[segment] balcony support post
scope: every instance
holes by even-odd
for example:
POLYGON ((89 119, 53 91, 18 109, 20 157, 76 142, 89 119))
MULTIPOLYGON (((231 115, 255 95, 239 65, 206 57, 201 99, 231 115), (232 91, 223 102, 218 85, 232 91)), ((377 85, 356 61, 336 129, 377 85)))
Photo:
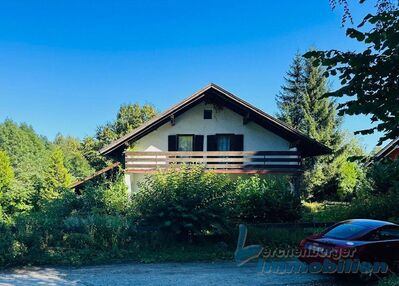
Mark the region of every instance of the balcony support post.
POLYGON ((128 190, 128 196, 130 200, 132 193, 132 176, 134 175, 126 173, 124 175, 124 180, 128 190))
POLYGON ((299 198, 300 198, 300 190, 301 180, 301 176, 298 172, 298 174, 294 174, 291 179, 291 184, 293 193, 299 198))

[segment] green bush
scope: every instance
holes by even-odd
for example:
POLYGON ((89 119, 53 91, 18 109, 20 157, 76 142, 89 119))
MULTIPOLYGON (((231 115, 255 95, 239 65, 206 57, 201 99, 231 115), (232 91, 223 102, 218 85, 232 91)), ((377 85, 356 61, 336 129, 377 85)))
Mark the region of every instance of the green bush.
POLYGON ((399 286, 399 277, 397 275, 393 274, 391 275, 386 277, 382 279, 378 282, 378 286, 399 286))
MULTIPOLYGON (((300 214, 300 203, 289 190, 289 184, 285 179, 271 178, 262 179, 256 176, 245 179, 233 180, 226 175, 215 174, 196 167, 190 169, 183 167, 179 171, 171 170, 157 173, 146 178, 140 186, 140 191, 129 200, 122 176, 86 187, 79 196, 70 190, 58 188, 58 197, 42 201, 40 206, 29 211, 16 214, 12 217, 4 216, 0 224, 0 266, 7 266, 29 264, 75 264, 103 262, 115 259, 131 259, 137 261, 186 261, 192 259, 204 260, 231 257, 237 235, 231 228, 236 222, 275 222, 296 220, 300 214), (146 226, 158 228, 162 231, 136 231, 139 226, 146 226), (197 247, 206 253, 194 254, 197 247), (192 241, 187 239, 191 232, 192 241)), ((298 240, 299 232, 293 237, 283 230, 269 239, 275 241, 275 237, 289 245, 298 240), (281 239, 287 236, 286 240, 281 239)))
POLYGON ((128 191, 123 179, 123 173, 121 173, 113 180, 105 180, 99 184, 93 184, 86 186, 80 198, 81 207, 81 211, 88 213, 92 212, 96 212, 108 214, 125 214, 129 211, 130 207, 130 201, 128 197, 128 191))
POLYGON ((141 183, 139 192, 133 196, 133 208, 135 216, 141 225, 155 226, 167 232, 177 234, 186 234, 190 232, 194 234, 224 230, 227 223, 256 223, 297 221, 301 215, 301 208, 300 201, 291 191, 288 179, 284 177, 272 177, 262 178, 255 176, 233 180, 227 176, 206 172, 199 168, 190 169, 184 167, 178 171, 164 171, 148 177, 141 183))
POLYGON ((399 160, 392 161, 388 159, 386 161, 375 163, 370 167, 367 173, 367 180, 364 181, 356 196, 352 201, 348 213, 348 217, 359 218, 385 219, 389 220, 398 221, 399 215, 399 160))
POLYGON ((248 178, 239 178, 236 183, 236 187, 233 196, 233 209, 232 216, 240 222, 251 223, 284 222, 290 222, 298 220, 301 215, 301 206, 300 201, 290 189, 288 178, 279 176, 269 176, 264 179, 257 176, 252 176, 248 178))
POLYGON ((349 213, 351 205, 349 203, 339 202, 322 202, 324 203, 316 202, 303 202, 303 211, 302 220, 305 222, 324 222, 328 223, 333 222, 338 222, 350 218, 350 214, 349 213))
POLYGON ((303 219, 306 221, 327 222, 335 222, 347 219, 365 218, 372 219, 388 220, 395 222, 399 222, 399 160, 394 161, 390 160, 381 162, 377 162, 370 166, 366 174, 355 195, 349 203, 305 203, 305 210, 303 219))
POLYGON ((185 236, 190 232, 194 234, 203 233, 207 231, 219 231, 223 230, 227 217, 230 203, 229 196, 232 191, 234 186, 231 180, 227 176, 221 175, 217 175, 211 172, 205 172, 202 168, 198 167, 190 168, 184 166, 177 170, 171 170, 160 172, 146 178, 139 186, 139 191, 132 197, 134 213, 140 224, 157 227, 167 232, 185 236))
POLYGON ((394 160, 386 159, 386 160, 372 164, 367 173, 368 181, 364 184, 363 189, 371 193, 376 194, 384 194, 390 192, 399 192, 399 160, 394 160))

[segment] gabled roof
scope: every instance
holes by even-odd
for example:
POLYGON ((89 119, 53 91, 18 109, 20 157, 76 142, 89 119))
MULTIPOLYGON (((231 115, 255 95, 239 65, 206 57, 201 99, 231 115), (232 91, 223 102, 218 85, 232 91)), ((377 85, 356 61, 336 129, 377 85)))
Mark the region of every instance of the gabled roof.
POLYGON ((378 152, 374 155, 374 159, 376 160, 380 160, 382 158, 387 156, 393 151, 397 148, 399 148, 399 137, 397 137, 397 138, 393 140, 378 152))
POLYGON ((290 142, 297 147, 304 157, 322 155, 331 153, 331 149, 289 126, 283 122, 275 118, 234 95, 215 84, 211 83, 176 105, 144 124, 100 150, 100 154, 107 155, 118 154, 122 153, 128 144, 141 138, 171 120, 171 118, 175 118, 189 109, 203 101, 216 102, 224 105, 236 112, 240 114, 248 120, 253 121, 290 142))

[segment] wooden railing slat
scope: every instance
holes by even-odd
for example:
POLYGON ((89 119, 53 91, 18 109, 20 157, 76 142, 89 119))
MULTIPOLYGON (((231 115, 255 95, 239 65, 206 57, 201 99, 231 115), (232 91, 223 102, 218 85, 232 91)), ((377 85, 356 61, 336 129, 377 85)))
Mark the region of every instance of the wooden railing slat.
POLYGON ((158 152, 151 151, 147 152, 145 151, 141 151, 135 152, 129 151, 124 154, 130 156, 261 156, 268 155, 277 156, 296 155, 300 154, 296 151, 192 151, 186 152, 188 151, 158 152))
POLYGON ((208 169, 213 169, 217 170, 226 169, 226 170, 237 169, 245 170, 252 169, 260 170, 269 169, 299 169, 301 165, 301 160, 298 152, 294 151, 206 151, 183 152, 177 151, 175 152, 126 152, 125 157, 125 166, 127 171, 142 170, 154 170, 167 168, 173 166, 178 166, 182 164, 191 165, 201 165, 208 169))

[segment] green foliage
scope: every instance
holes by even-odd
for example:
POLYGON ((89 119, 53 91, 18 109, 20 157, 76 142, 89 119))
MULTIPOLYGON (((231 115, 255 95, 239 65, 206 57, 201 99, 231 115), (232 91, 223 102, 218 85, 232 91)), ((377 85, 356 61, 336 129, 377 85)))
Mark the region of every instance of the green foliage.
POLYGON ((81 145, 82 154, 89 163, 90 166, 95 170, 99 170, 105 167, 109 164, 108 160, 103 156, 100 155, 99 151, 103 145, 99 140, 93 137, 89 136, 87 136, 82 140, 81 145))
POLYGON ((16 180, 19 185, 21 190, 28 193, 32 193, 39 188, 44 185, 46 172, 48 167, 50 154, 49 149, 49 143, 43 138, 37 135, 31 127, 25 124, 18 125, 10 120, 6 120, 4 123, 0 124, 0 148, 7 153, 14 171, 16 180))
POLYGON ((190 232, 196 234, 210 232, 223 232, 227 230, 227 224, 232 222, 255 223, 295 221, 299 219, 301 214, 300 202, 290 190, 288 178, 272 177, 263 178, 256 176, 234 180, 226 176, 209 172, 205 172, 200 168, 189 169, 185 167, 177 172, 173 170, 164 172, 148 177, 141 183, 139 192, 133 195, 133 211, 138 220, 139 224, 159 227, 166 232, 174 234, 185 235, 190 232))
POLYGON ((322 98, 328 90, 323 68, 318 65, 314 65, 315 58, 302 59, 299 55, 296 55, 292 65, 288 72, 281 92, 277 97, 277 103, 280 111, 279 118, 298 130, 333 149, 334 154, 315 158, 305 158, 304 163, 304 174, 302 188, 305 197, 312 200, 339 199, 346 199, 351 196, 356 187, 361 176, 361 169, 356 162, 348 162, 349 157, 364 154, 356 141, 345 138, 344 133, 340 131, 341 121, 337 114, 336 104, 328 98, 322 98))
POLYGON ((303 126, 303 120, 304 116, 302 107, 302 100, 305 89, 303 61, 302 57, 299 53, 295 55, 292 65, 285 78, 285 84, 281 86, 281 90, 279 94, 276 98, 276 102, 279 109, 279 113, 277 116, 279 119, 285 122, 294 128, 298 130, 302 130, 303 126))
POLYGON ((27 211, 35 205, 40 192, 45 186, 47 173, 50 161, 50 143, 43 138, 37 135, 31 127, 25 124, 17 124, 10 120, 6 120, 0 126, 0 147, 8 156, 15 175, 15 179, 11 187, 3 195, 3 209, 7 214, 11 215, 17 212, 22 212, 27 211))
POLYGON ((233 195, 232 216, 241 222, 250 223, 283 222, 294 221, 299 219, 301 214, 301 207, 300 200, 292 193, 288 178, 277 176, 273 177, 269 175, 267 179, 263 179, 258 176, 252 176, 248 178, 239 178, 236 183, 236 188, 233 195))
POLYGON ((310 222, 331 223, 338 222, 343 220, 351 218, 349 213, 350 205, 349 203, 337 202, 322 202, 324 203, 316 202, 306 202, 302 205, 304 206, 303 221, 306 222, 310 222))
POLYGON ((64 155, 60 147, 55 147, 52 151, 50 157, 50 162, 49 169, 47 173, 46 184, 47 189, 56 189, 60 187, 66 187, 70 186, 72 180, 71 176, 68 171, 64 164, 64 155))
POLYGON ((396 274, 392 274, 378 281, 378 286, 398 286, 399 284, 399 278, 396 274))
POLYGON ((121 106, 114 121, 98 127, 94 137, 89 136, 84 138, 81 145, 83 155, 94 169, 97 170, 104 168, 111 163, 98 153, 100 149, 108 144, 133 130, 149 120, 155 116, 157 112, 153 106, 148 104, 141 106, 137 104, 127 104, 121 106))
POLYGON ((347 29, 347 36, 363 43, 365 47, 363 51, 357 52, 350 51, 344 52, 336 50, 324 51, 312 51, 304 55, 308 58, 316 57, 321 64, 327 69, 326 74, 333 77, 338 76, 342 86, 334 91, 327 93, 326 96, 333 97, 348 97, 346 101, 338 105, 340 114, 356 115, 360 114, 371 115, 371 122, 376 124, 373 127, 358 131, 357 133, 368 134, 378 131, 384 132, 384 136, 380 138, 380 142, 390 138, 395 139, 399 134, 399 107, 397 103, 399 90, 399 70, 398 66, 399 58, 399 40, 397 36, 399 32, 399 11, 396 6, 394 10, 382 11, 375 15, 367 15, 358 28, 371 27, 369 31, 365 32, 352 28, 347 29))
POLYGON ((328 146, 333 149, 340 144, 341 136, 339 130, 341 123, 341 119, 337 117, 336 104, 330 100, 322 97, 328 90, 326 78, 323 75, 323 69, 319 66, 313 66, 314 58, 305 59, 304 66, 304 86, 305 90, 302 97, 302 103, 301 107, 303 111, 304 119, 302 130, 312 138, 328 146))
POLYGON ((73 178, 73 180, 81 179, 93 173, 93 170, 84 156, 83 153, 82 145, 78 139, 69 136, 65 137, 60 134, 58 134, 54 140, 54 144, 62 150, 64 158, 64 164, 73 178))
POLYGON ((232 190, 233 186, 232 182, 225 176, 203 171, 200 167, 191 168, 183 167, 178 171, 171 169, 167 171, 158 173, 152 176, 147 177, 145 181, 141 183, 139 192, 133 195, 134 212, 139 219, 141 224, 159 227, 164 231, 173 233, 179 235, 186 235, 190 232, 195 234, 207 231, 213 231, 222 230, 227 218, 227 206, 229 203, 228 197, 232 190))
POLYGON ((309 193, 307 198, 320 201, 327 200, 337 200, 346 201, 350 200, 364 177, 364 171, 359 162, 350 160, 353 156, 363 156, 364 152, 355 139, 344 138, 340 147, 336 149, 334 155, 318 159, 315 165, 311 170, 304 173, 306 186, 309 193))
POLYGON ((115 181, 102 184, 96 188, 93 186, 84 190, 83 195, 78 196, 70 190, 64 189, 55 199, 44 201, 38 209, 33 209, 28 213, 20 213, 11 220, 0 220, 0 266, 8 266, 30 264, 56 264, 79 265, 86 263, 109 262, 113 260, 127 259, 142 262, 181 261, 225 259, 232 257, 232 250, 218 247, 216 243, 199 241, 195 244, 191 244, 187 241, 176 242, 173 238, 163 233, 141 232, 136 231, 136 222, 130 212, 130 205, 127 196, 126 188, 123 184, 123 176, 118 176, 115 181))
POLYGON ((331 222, 354 218, 359 218, 382 219, 399 222, 399 160, 394 161, 388 160, 389 161, 377 163, 370 167, 362 181, 362 183, 352 199, 351 198, 350 204, 346 203, 325 204, 309 203, 305 204, 305 210, 304 220, 315 220, 319 222, 331 222))
MULTIPOLYGON (((290 227, 281 227, 275 226, 268 227, 252 225, 248 225, 248 231, 247 244, 259 244, 265 247, 264 255, 268 253, 271 254, 277 250, 285 249, 283 250, 296 249, 303 238, 319 232, 321 230, 318 228, 306 228, 294 226, 290 227)), ((276 256, 281 253, 277 252, 276 256)), ((266 257, 267 259, 271 257, 266 257)))
POLYGON ((70 186, 72 182, 72 178, 64 164, 64 156, 62 151, 59 147, 55 147, 51 152, 49 165, 45 179, 44 186, 38 190, 37 197, 37 204, 42 204, 43 202, 57 198, 63 190, 63 188, 66 188, 70 186))
POLYGON ((142 106, 136 103, 137 104, 132 104, 122 105, 119 110, 116 121, 113 127, 115 133, 119 136, 123 135, 133 130, 154 117, 157 113, 155 109, 152 105, 145 104, 142 106))
POLYGON ((103 182, 100 184, 93 184, 85 187, 82 196, 82 209, 85 213, 89 213, 93 211, 99 213, 103 213, 109 215, 126 214, 130 207, 130 201, 128 197, 128 191, 126 186, 124 182, 124 175, 122 171, 116 178, 115 180, 110 180, 103 182))
POLYGON ((128 133, 141 125, 155 116, 157 112, 153 106, 146 104, 142 106, 136 103, 137 104, 132 104, 122 105, 119 110, 117 114, 115 122, 108 123, 98 128, 96 134, 96 138, 103 147, 120 137, 128 133))
POLYGON ((368 170, 367 175, 368 181, 365 187, 368 192, 378 195, 383 195, 390 192, 399 192, 399 160, 394 160, 386 159, 385 161, 377 162, 371 165, 368 170))
POLYGON ((304 161, 305 172, 304 173, 304 186, 310 197, 318 200, 336 196, 337 190, 332 181, 337 177, 338 172, 331 172, 331 165, 337 164, 337 152, 342 144, 342 133, 339 129, 341 124, 341 120, 337 116, 335 103, 326 98, 322 98, 322 95, 328 90, 327 86, 326 79, 323 75, 323 69, 319 66, 313 66, 314 59, 305 59, 304 68, 304 74, 305 90, 302 97, 302 104, 300 107, 303 111, 304 117, 302 131, 312 138, 330 147, 334 151, 333 155, 319 157, 307 158, 304 161))
MULTIPOLYGON (((342 26, 344 26, 348 20, 352 23, 353 23, 352 15, 349 6, 348 0, 329 0, 331 6, 334 10, 339 4, 343 7, 344 12, 342 18, 342 26)), ((387 11, 391 11, 395 9, 395 8, 399 6, 399 2, 396 0, 376 0, 372 2, 374 2, 374 6, 377 10, 379 12, 387 11)), ((366 2, 366 0, 358 0, 359 3, 362 4, 366 2)), ((372 1, 367 1, 367 3, 371 2, 372 1)))
POLYGON ((352 194, 355 189, 362 174, 362 172, 359 166, 356 162, 352 162, 345 160, 339 166, 338 172, 339 176, 337 182, 338 186, 338 190, 337 195, 341 200, 345 200, 352 194))
POLYGON ((10 164, 10 161, 8 156, 5 152, 0 150, 0 194, 5 190, 7 190, 11 185, 14 179, 14 172, 10 164))

